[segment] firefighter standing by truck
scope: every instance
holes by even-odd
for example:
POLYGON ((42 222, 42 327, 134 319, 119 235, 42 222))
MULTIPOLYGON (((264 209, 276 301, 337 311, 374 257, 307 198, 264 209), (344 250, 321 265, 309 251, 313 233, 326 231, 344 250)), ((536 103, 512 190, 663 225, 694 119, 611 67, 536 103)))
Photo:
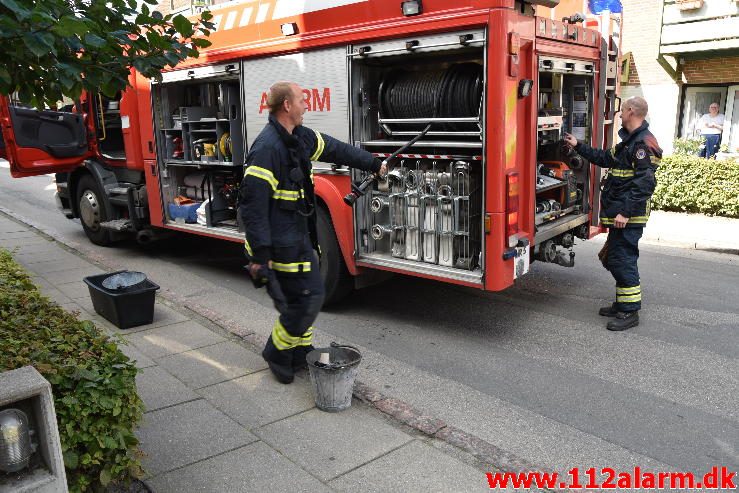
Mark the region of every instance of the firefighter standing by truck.
POLYGON ((254 142, 246 158, 245 176, 242 182, 239 209, 245 225, 245 246, 251 278, 266 285, 280 313, 262 354, 278 381, 287 384, 293 381, 295 370, 305 366, 305 355, 312 349, 313 324, 323 303, 324 291, 316 252, 320 253, 317 237, 312 161, 319 161, 349 166, 384 175, 387 170, 372 154, 339 141, 329 136, 302 126, 303 115, 307 109, 300 86, 290 82, 277 82, 271 86, 268 98, 270 110, 269 121, 254 142))
POLYGON ((647 101, 640 97, 633 97, 624 102, 621 115, 622 127, 618 133, 622 141, 610 150, 596 150, 583 143, 578 143, 574 136, 566 133, 565 142, 585 158, 598 166, 610 168, 610 172, 602 186, 600 220, 609 230, 607 241, 605 265, 616 281, 616 302, 599 310, 599 315, 613 318, 607 325, 607 330, 620 331, 637 326, 639 322, 638 312, 641 307, 641 289, 637 263, 639 254, 638 243, 648 219, 650 208, 650 199, 656 185, 655 172, 662 155, 662 150, 653 134, 648 130, 648 124, 645 120, 648 110, 647 101))

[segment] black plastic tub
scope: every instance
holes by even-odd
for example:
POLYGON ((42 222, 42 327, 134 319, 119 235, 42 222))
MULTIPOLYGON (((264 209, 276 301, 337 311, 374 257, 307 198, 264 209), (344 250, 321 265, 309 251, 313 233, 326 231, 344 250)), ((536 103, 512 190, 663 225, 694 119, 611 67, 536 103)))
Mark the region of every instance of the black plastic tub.
POLYGON ((125 329, 142 325, 152 323, 155 303, 155 292, 161 287, 147 279, 131 287, 113 290, 107 289, 102 286, 103 281, 110 276, 126 271, 108 273, 85 277, 83 280, 88 286, 92 303, 96 313, 100 315, 121 329, 125 329))

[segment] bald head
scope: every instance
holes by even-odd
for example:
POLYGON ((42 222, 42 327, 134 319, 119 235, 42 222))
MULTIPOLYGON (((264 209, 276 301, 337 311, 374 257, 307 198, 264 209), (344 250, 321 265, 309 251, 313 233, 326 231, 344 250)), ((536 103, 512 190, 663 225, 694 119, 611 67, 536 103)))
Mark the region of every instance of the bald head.
POLYGON ((648 105, 647 101, 643 98, 638 96, 634 96, 626 100, 623 105, 624 109, 630 108, 634 115, 638 118, 645 119, 648 113, 648 105))
POLYGON ((283 106, 285 101, 287 101, 294 97, 296 90, 298 87, 296 83, 285 81, 280 81, 275 83, 270 87, 267 102, 271 114, 277 113, 283 106))

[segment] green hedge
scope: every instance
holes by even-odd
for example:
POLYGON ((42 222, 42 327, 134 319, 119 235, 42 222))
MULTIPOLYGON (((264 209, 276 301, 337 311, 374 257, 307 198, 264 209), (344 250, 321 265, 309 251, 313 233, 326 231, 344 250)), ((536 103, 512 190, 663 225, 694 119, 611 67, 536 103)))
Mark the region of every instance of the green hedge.
POLYGON ((125 481, 141 475, 137 440, 133 432, 142 415, 143 406, 137 394, 135 380, 137 369, 112 341, 89 321, 81 321, 40 294, 24 270, 14 262, 8 251, 0 250, 0 372, 32 364, 51 383, 53 393, 68 483, 70 491, 86 491, 97 490, 113 481, 125 481))
POLYGON ((674 155, 663 158, 657 172, 657 185, 652 201, 652 208, 669 211, 691 212, 730 217, 739 217, 739 161, 707 159, 685 155, 674 155))

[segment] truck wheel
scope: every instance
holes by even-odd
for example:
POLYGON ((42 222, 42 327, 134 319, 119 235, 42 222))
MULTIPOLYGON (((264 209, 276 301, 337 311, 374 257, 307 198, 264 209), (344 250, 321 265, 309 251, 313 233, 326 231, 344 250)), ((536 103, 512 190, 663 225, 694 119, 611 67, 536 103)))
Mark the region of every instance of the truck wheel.
POLYGON ((343 258, 329 214, 323 207, 317 207, 317 229, 319 244, 322 252, 320 264, 320 271, 326 292, 324 304, 326 306, 337 303, 350 294, 354 288, 353 279, 344 262, 343 258))
POLYGON ((110 214, 106 207, 105 203, 102 199, 102 193, 97 183, 91 175, 84 175, 79 181, 77 188, 77 202, 81 223, 86 234, 92 243, 103 246, 108 246, 112 244, 111 232, 100 227, 100 223, 109 220, 110 214))

